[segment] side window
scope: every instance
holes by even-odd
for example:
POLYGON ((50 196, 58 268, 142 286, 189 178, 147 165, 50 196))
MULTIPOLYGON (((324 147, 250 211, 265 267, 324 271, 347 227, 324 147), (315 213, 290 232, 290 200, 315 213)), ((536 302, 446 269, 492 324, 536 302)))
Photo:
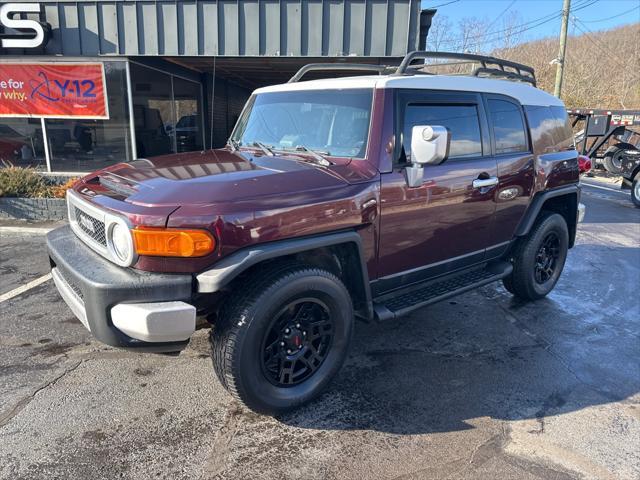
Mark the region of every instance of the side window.
POLYGON ((496 154, 502 154, 528 151, 525 130, 520 108, 516 105, 508 101, 493 99, 489 99, 488 102, 490 114, 490 122, 492 122, 495 139, 496 154))
POLYGON ((408 104, 405 111, 403 127, 403 145, 405 154, 409 157, 411 144, 411 133, 413 126, 421 125, 444 126, 450 133, 451 140, 448 159, 482 156, 482 145, 479 119, 476 105, 440 105, 408 104))

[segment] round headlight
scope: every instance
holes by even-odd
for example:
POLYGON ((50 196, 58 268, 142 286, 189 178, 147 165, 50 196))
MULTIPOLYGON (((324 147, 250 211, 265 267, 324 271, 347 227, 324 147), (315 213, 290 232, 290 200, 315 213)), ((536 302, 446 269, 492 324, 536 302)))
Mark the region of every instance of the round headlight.
POLYGON ((121 262, 126 262, 130 257, 132 252, 131 237, 129 230, 127 227, 119 223, 114 223, 111 229, 111 240, 112 250, 121 262))

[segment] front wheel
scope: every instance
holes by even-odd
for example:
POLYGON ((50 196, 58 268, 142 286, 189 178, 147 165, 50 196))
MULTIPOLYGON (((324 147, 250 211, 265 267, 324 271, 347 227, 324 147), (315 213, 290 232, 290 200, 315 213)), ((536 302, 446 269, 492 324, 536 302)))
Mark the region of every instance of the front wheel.
POLYGON ((505 288, 516 296, 526 300, 536 300, 544 297, 554 288, 562 272, 567 257, 569 236, 566 221, 561 215, 550 212, 543 212, 528 236, 520 241, 516 248, 512 257, 513 272, 503 280, 505 288))
POLYGON ((339 370, 347 354, 353 331, 353 309, 349 293, 339 278, 324 269, 295 265, 280 265, 261 272, 259 277, 247 278, 245 284, 254 284, 244 292, 233 293, 211 333, 211 339, 214 368, 220 381, 231 394, 249 408, 259 413, 272 414, 284 413, 309 401, 320 394, 339 370))

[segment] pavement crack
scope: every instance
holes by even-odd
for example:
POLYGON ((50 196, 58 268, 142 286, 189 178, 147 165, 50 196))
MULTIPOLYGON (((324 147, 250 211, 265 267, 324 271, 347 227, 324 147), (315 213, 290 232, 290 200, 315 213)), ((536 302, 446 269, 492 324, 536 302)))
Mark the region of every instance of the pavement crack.
POLYGON ((65 376, 77 369, 86 360, 82 359, 71 367, 66 369, 59 375, 50 380, 39 387, 29 395, 18 401, 9 411, 0 414, 0 428, 4 427, 24 409, 40 392, 54 385, 65 376))

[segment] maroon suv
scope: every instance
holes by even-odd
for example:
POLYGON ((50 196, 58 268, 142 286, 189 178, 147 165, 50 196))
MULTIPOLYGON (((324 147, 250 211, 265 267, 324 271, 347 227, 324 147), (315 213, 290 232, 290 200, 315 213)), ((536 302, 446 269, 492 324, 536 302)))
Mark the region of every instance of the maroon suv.
POLYGON ((219 380, 237 399, 258 412, 281 413, 315 397, 338 371, 347 354, 356 318, 366 321, 394 319, 415 309, 500 279, 508 291, 523 299, 534 300, 546 296, 558 282, 581 215, 578 161, 565 108, 558 99, 536 88, 530 67, 487 57, 465 55, 480 64, 472 76, 423 75, 426 65, 411 65, 429 54, 416 51, 392 74, 298 81, 303 71, 289 83, 260 89, 251 96, 225 148, 125 162, 88 175, 76 184, 67 196, 70 224, 47 235, 53 278, 65 302, 96 338, 109 345, 156 352, 183 350, 195 328, 197 315, 211 322, 212 361, 219 380))

